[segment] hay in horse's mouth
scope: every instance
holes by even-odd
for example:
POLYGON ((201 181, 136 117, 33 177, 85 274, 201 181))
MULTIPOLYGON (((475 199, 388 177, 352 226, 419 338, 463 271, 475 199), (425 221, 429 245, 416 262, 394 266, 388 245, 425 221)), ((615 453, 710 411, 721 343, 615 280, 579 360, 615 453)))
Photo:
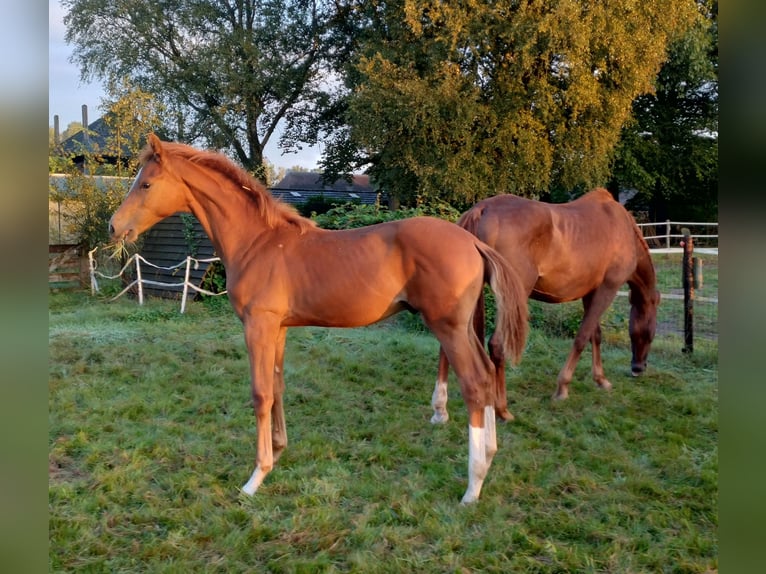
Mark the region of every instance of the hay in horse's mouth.
POLYGON ((116 259, 123 255, 127 256, 128 252, 126 244, 126 234, 122 239, 117 240, 108 247, 112 247, 112 252, 109 257, 112 259, 116 259))

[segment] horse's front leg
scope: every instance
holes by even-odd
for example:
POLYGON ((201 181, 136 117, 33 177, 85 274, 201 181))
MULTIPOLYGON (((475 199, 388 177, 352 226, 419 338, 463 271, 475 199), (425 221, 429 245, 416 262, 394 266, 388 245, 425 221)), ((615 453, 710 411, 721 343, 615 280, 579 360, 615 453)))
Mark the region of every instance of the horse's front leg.
POLYGON ((604 370, 600 351, 600 347, 602 339, 602 333, 600 325, 598 323, 592 337, 591 336, 592 359, 592 377, 597 386, 603 389, 608 390, 612 388, 610 381, 606 378, 604 370))
POLYGON ((249 317, 244 321, 246 345, 248 349, 251 371, 251 388, 257 431, 257 443, 256 466, 249 480, 241 489, 245 494, 253 495, 274 466, 274 454, 272 446, 272 409, 274 405, 274 375, 277 341, 279 337, 279 325, 270 317, 249 317))
MULTIPOLYGON (((596 341, 600 344, 600 319, 603 313, 610 305, 616 294, 616 290, 603 286, 583 297, 584 316, 569 355, 557 378, 557 390, 553 397, 555 399, 567 399, 569 385, 573 377, 576 365, 588 341, 596 341)), ((611 388, 611 384, 604 378, 599 386, 606 389, 611 388), (606 385, 602 384, 606 380, 606 385)), ((597 355, 600 364, 600 351, 597 351, 597 355)), ((594 379, 596 373, 594 363, 594 379)))

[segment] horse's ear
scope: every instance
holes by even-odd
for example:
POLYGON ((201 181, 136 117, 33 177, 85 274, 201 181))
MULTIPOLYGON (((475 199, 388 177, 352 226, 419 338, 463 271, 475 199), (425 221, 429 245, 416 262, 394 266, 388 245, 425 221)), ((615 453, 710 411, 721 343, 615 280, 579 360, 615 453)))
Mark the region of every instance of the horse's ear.
POLYGON ((162 143, 155 133, 150 133, 148 136, 148 142, 152 149, 155 159, 160 160, 162 155, 162 143))

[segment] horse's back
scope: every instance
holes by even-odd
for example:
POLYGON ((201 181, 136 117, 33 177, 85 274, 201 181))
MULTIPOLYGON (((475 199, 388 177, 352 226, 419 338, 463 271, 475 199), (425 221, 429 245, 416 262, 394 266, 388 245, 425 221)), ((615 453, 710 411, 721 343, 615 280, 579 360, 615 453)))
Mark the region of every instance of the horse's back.
POLYGON ((579 299, 602 281, 622 282, 632 273, 640 247, 636 238, 635 225, 629 213, 604 188, 597 188, 570 203, 554 204, 524 198, 510 194, 491 197, 479 202, 461 217, 460 224, 501 253, 522 277, 532 297, 545 301, 556 302, 579 299))

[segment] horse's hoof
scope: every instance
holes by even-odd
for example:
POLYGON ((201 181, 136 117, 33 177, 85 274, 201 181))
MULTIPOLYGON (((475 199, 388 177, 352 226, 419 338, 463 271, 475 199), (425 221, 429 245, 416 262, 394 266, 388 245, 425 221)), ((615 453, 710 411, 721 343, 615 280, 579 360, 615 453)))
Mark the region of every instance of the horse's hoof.
POLYGON ((431 424, 442 424, 446 423, 449 419, 449 417, 448 413, 440 414, 442 413, 434 413, 430 420, 431 424))
POLYGON ((506 409, 503 409, 495 412, 498 419, 502 422, 509 422, 515 420, 515 416, 506 409))
POLYGON ((560 391, 555 393, 551 398, 555 401, 559 401, 566 400, 568 397, 568 391, 560 391))
POLYGON ((612 384, 607 380, 605 379, 597 383, 597 386, 602 389, 608 391, 612 389, 612 384))

